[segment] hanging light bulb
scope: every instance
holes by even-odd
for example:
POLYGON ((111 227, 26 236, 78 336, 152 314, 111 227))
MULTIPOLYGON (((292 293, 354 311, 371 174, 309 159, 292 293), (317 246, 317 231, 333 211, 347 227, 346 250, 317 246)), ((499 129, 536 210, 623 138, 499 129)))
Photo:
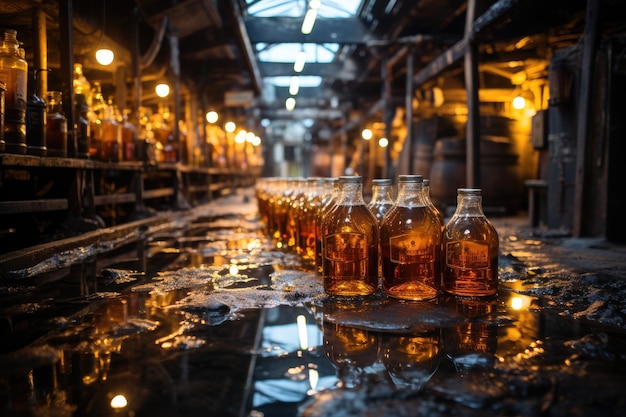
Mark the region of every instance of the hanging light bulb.
POLYGON ((101 48, 96 51, 96 59, 98 63, 104 66, 108 66, 112 63, 114 59, 114 55, 113 51, 107 48, 101 48))
POLYGON ((303 71, 306 60, 306 54, 304 51, 300 51, 298 54, 294 63, 294 72, 298 72, 298 73, 303 71))
POLYGON ((285 104, 287 111, 291 111, 295 108, 296 102, 295 98, 291 97, 289 97, 288 99, 287 97, 285 104))
POLYGON ((526 104, 525 98, 519 95, 513 98, 512 104, 514 109, 520 110, 524 108, 526 104))
POLYGON ((162 98, 166 97, 169 95, 170 89, 169 85, 165 83, 159 83, 155 88, 156 95, 162 98))
POLYGON ((210 111, 206 113, 206 119, 208 123, 215 123, 218 119, 218 113, 214 111, 210 111))
POLYGON ((312 31, 316 18, 317 14, 317 10, 313 8, 309 8, 306 13, 302 24, 301 29, 302 34, 310 34, 312 31))
POLYGON ((289 90, 289 93, 294 96, 298 94, 299 90, 299 77, 295 76, 292 76, 291 78, 289 90))

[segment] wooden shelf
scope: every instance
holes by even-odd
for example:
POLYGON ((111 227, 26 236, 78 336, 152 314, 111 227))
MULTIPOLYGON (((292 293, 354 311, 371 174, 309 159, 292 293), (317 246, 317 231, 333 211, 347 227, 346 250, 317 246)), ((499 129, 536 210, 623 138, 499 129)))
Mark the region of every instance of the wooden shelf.
POLYGON ((47 157, 0 153, 0 247, 15 250, 38 242, 37 230, 44 228, 52 229, 58 227, 72 235, 85 232, 81 229, 72 229, 84 219, 95 219, 98 224, 109 227, 125 224, 137 218, 137 214, 151 216, 164 211, 174 211, 199 204, 203 204, 219 196, 233 192, 235 188, 252 185, 257 174, 219 168, 192 166, 179 163, 146 164, 140 161, 114 163, 84 159, 47 157), (21 243, 16 243, 18 236, 21 243))
POLYGON ((0 214, 17 214, 22 213, 45 212, 64 210, 68 210, 69 204, 67 199, 42 199, 38 200, 32 200, 10 201, 0 202, 0 214))

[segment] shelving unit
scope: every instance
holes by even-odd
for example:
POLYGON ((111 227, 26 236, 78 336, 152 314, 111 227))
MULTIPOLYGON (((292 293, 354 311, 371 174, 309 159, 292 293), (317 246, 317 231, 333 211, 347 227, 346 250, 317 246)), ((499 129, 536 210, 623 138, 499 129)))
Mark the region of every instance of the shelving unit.
POLYGON ((223 169, 192 166, 180 163, 146 164, 142 162, 125 162, 115 163, 69 158, 56 158, 0 153, 0 255, 32 246, 99 229, 119 226, 136 220, 153 216, 160 212, 182 210, 210 202, 215 197, 231 193, 238 187, 251 185, 254 181, 254 175, 223 169))

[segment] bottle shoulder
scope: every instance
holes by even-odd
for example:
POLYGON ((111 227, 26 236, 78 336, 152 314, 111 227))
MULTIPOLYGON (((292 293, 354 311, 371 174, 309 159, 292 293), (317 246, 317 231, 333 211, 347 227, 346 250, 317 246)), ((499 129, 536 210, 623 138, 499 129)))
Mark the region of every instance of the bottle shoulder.
POLYGON ((453 216, 446 224, 444 228, 444 240, 498 240, 498 234, 496 229, 486 216, 482 215, 483 216, 453 216))

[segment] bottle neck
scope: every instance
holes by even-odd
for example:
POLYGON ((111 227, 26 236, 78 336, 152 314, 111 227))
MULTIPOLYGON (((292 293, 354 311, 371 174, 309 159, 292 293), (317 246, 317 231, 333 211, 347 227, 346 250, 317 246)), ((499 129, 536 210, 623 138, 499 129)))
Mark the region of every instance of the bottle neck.
POLYGON ((392 185, 374 185, 372 191, 372 201, 375 202, 386 201, 384 202, 393 201, 392 189, 392 185))
POLYGON ((408 182, 400 181, 398 184, 398 196, 396 202, 398 206, 410 207, 417 206, 426 206, 427 202, 424 195, 424 187, 422 181, 412 181, 408 182))
POLYGON ((363 197, 362 190, 362 183, 360 177, 349 177, 344 180, 340 178, 339 183, 339 197, 338 204, 343 205, 354 205, 365 204, 363 197))
POLYGON ((467 191, 459 190, 457 197, 457 207, 454 215, 463 215, 468 216, 473 215, 478 216, 482 216, 484 215, 482 207, 482 197, 479 190, 478 191, 474 190, 467 191))

